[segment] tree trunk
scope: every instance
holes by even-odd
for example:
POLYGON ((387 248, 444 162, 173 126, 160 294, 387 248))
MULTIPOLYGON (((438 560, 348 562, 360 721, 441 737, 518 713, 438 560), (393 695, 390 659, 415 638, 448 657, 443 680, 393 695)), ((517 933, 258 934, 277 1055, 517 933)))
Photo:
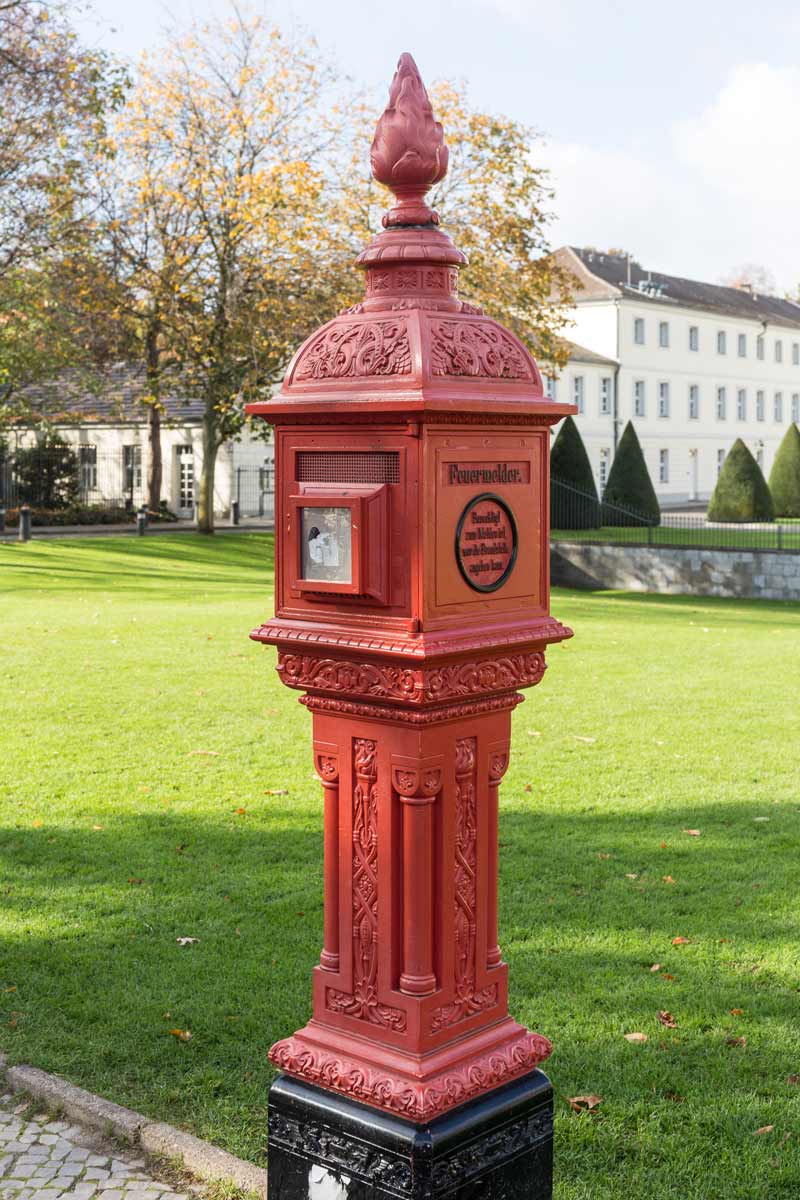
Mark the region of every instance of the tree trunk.
POLYGON ((206 412, 203 424, 203 461, 198 493, 198 532, 214 534, 214 491, 216 460, 219 447, 213 423, 214 415, 212 406, 211 412, 206 412))
POLYGON ((161 436, 161 416, 160 407, 154 403, 149 406, 148 427, 149 447, 148 486, 148 506, 151 512, 157 513, 160 507, 163 475, 163 466, 161 436))
POLYGON ((157 513, 160 506, 163 475, 163 461, 161 441, 161 416, 160 387, 161 383, 159 335, 160 331, 160 319, 153 313, 149 320, 146 335, 146 369, 149 397, 148 429, 149 445, 148 488, 148 506, 151 512, 157 513))

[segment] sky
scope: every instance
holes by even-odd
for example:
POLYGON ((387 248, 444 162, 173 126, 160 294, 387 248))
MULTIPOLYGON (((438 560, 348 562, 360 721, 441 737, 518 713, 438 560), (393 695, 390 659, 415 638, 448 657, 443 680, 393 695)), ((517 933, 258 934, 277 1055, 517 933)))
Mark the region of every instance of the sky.
MULTIPOLYGON (((625 248, 649 269, 717 283, 750 262, 767 268, 779 289, 795 292, 800 280, 800 9, 796 0, 669 0, 400 0, 276 0, 249 6, 288 30, 309 32, 359 85, 386 92, 400 52, 411 51, 426 82, 441 77, 465 81, 474 106, 506 114, 534 128, 542 135, 531 143, 533 159, 550 170, 555 194, 549 239, 553 247, 564 243, 625 248)), ((167 28, 226 15, 226 0, 94 0, 94 16, 80 19, 85 38, 135 61, 143 50, 154 50, 167 28)))

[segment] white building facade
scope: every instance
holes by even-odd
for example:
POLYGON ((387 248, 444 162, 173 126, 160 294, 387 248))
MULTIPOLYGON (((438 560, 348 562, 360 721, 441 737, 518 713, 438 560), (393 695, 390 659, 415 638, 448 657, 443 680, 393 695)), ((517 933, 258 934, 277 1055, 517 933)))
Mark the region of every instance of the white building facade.
MULTIPOLYGON (((72 449, 78 462, 79 500, 83 505, 137 508, 146 501, 150 448, 147 407, 141 401, 147 387, 141 369, 124 366, 112 369, 100 387, 90 391, 78 373, 68 373, 60 380, 25 390, 33 409, 40 411, 47 423, 21 424, 6 437, 8 454, 13 458, 16 448, 25 449, 43 437, 45 426, 58 434, 72 449)), ((162 499, 171 513, 182 519, 193 519, 203 465, 202 404, 177 394, 164 395, 160 440, 162 460, 162 499)), ((225 442, 218 452, 215 471, 214 512, 219 519, 230 515, 232 502, 238 500, 241 516, 273 518, 274 512, 274 445, 255 435, 248 421, 238 439, 225 442)))
POLYGON ((567 367, 547 380, 550 393, 579 405, 577 420, 600 489, 603 485, 621 433, 629 419, 634 424, 661 505, 709 499, 725 457, 736 439, 741 436, 768 477, 778 447, 790 422, 800 422, 800 304, 738 288, 707 284, 646 271, 626 256, 565 247, 554 256, 576 279, 579 287, 571 314, 571 353, 567 367))

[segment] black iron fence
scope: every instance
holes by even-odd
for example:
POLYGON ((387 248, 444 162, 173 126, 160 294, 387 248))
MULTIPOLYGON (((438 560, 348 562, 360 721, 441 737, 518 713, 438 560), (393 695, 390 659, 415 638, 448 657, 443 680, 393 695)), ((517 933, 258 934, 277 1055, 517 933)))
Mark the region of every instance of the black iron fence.
POLYGON ((274 519, 274 496, 275 482, 274 465, 267 464, 262 466, 237 467, 235 471, 234 488, 234 499, 238 501, 240 517, 274 519))
POLYGON ((643 545, 719 549, 764 549, 800 552, 800 520, 753 523, 710 522, 702 512, 662 512, 657 520, 631 509, 609 504, 556 478, 551 478, 551 535, 553 540, 576 540, 643 545))
POLYGON ((134 519, 135 510, 146 500, 140 447, 127 445, 104 454, 92 445, 71 446, 63 445, 35 445, 0 454, 0 506, 6 510, 6 522, 14 525, 19 507, 27 504, 32 511, 33 524, 79 524, 112 523, 134 519))

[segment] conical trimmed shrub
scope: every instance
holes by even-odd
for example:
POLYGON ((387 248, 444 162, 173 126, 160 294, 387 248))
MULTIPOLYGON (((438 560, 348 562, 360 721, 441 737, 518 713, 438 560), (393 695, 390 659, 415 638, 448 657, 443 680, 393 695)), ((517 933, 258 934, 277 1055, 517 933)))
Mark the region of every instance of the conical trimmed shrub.
POLYGON ((551 529, 569 530, 598 527, 599 522, 599 511, 598 498, 589 458, 576 423, 570 415, 564 421, 552 446, 550 455, 551 477, 551 529))
POLYGON ((606 525, 629 526, 660 524, 660 509, 658 501, 633 423, 629 421, 622 434, 609 474, 603 498, 602 522, 606 525))
POLYGON ((738 437, 725 459, 708 507, 708 520, 718 522, 741 522, 772 521, 774 517, 774 508, 771 494, 757 461, 743 441, 738 437))
POLYGON ((775 517, 800 517, 800 431, 794 421, 787 430, 777 452, 769 478, 769 489, 772 497, 775 517))

